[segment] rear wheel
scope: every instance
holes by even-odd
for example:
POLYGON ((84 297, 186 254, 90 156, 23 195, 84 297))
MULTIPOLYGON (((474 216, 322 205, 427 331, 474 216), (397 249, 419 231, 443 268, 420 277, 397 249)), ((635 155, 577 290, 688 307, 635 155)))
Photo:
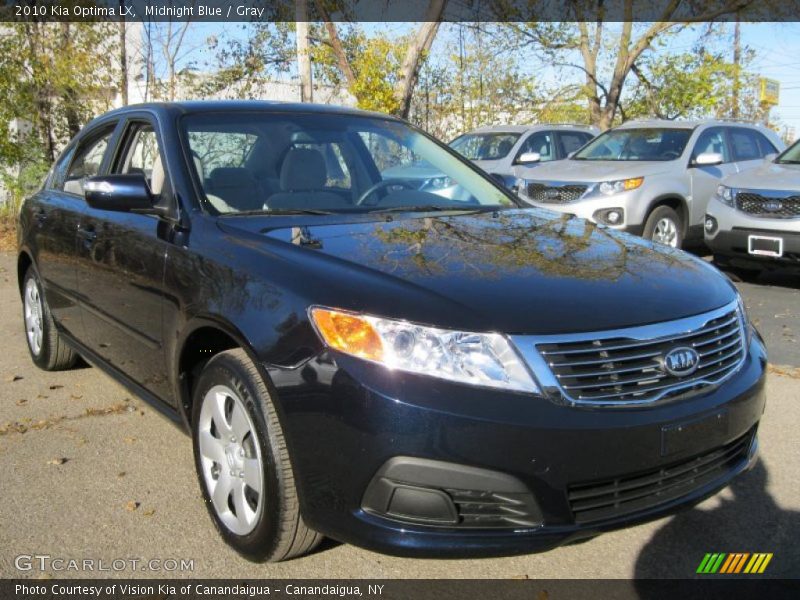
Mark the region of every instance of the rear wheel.
POLYGON ((319 543, 321 536, 306 526, 301 516, 294 477, 281 427, 271 397, 255 366, 242 349, 224 351, 213 357, 204 368, 195 387, 192 422, 195 463, 205 502, 214 523, 224 540, 245 557, 258 561, 281 561, 307 553, 319 543))
POLYGON ((79 356, 65 343, 57 330, 42 290, 41 283, 37 274, 33 267, 29 267, 23 280, 22 296, 23 310, 23 317, 28 348, 34 363, 43 370, 51 371, 68 369, 74 366, 79 356))
POLYGON ((683 224, 682 220, 676 211, 668 206, 659 206, 651 212, 645 224, 643 237, 668 246, 676 248, 680 248, 683 241, 683 224))

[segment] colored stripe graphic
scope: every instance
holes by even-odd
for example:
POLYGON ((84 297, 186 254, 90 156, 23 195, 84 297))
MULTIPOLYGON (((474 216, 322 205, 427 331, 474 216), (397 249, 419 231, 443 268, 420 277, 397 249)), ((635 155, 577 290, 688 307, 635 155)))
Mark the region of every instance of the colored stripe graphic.
POLYGON ((737 574, 741 573, 750 574, 762 574, 773 557, 773 553, 706 553, 696 571, 699 574, 737 574))

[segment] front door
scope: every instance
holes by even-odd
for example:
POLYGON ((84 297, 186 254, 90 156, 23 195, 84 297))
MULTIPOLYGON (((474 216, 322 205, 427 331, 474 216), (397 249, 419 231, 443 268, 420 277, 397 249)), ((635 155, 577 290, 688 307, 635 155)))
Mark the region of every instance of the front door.
POLYGON ((723 178, 737 171, 722 127, 711 127, 702 132, 696 142, 691 157, 689 173, 691 179, 692 199, 690 207, 690 226, 702 225, 708 203, 723 178), (703 166, 693 164, 698 155, 705 153, 717 153, 723 156, 723 164, 703 166))
MULTIPOLYGON (((101 210, 88 207, 79 230, 78 288, 83 306, 84 341, 94 353, 162 399, 170 399, 170 389, 165 362, 162 333, 163 277, 168 246, 165 240, 169 225, 157 216, 101 210)), ((147 118, 128 120, 119 139, 118 147, 108 169, 110 173, 140 174, 145 177, 154 196, 167 192, 166 180, 156 128, 147 118)))

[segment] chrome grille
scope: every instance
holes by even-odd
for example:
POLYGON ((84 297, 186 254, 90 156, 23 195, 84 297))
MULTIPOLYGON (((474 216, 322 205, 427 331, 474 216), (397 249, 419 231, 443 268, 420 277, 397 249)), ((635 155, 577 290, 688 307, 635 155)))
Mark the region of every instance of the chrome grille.
POLYGON ((517 344, 533 343, 537 352, 524 354, 539 376, 542 371, 549 380, 541 381, 546 391, 557 391, 569 401, 575 403, 621 405, 653 402, 662 398, 716 384, 727 378, 741 366, 745 356, 743 323, 737 303, 732 304, 704 315, 661 324, 585 335, 526 337, 514 339, 517 344), (669 351, 683 347, 693 348, 700 358, 697 370, 686 376, 671 375, 663 365, 664 358, 669 351))
POLYGON ((527 193, 529 198, 534 202, 555 204, 562 204, 572 202, 578 199, 586 192, 587 185, 548 185, 540 183, 529 183, 527 187, 527 193))
POLYGON ((778 197, 769 197, 757 193, 740 191, 736 195, 736 207, 743 212, 757 217, 768 218, 793 218, 800 217, 800 196, 778 197))

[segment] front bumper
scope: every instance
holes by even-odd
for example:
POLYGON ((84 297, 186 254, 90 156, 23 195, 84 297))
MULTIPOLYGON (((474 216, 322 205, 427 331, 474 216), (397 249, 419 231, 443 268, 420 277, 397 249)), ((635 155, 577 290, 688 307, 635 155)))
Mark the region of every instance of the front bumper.
POLYGON ((705 230, 705 243, 717 257, 721 257, 732 266, 750 267, 779 266, 800 268, 800 219, 774 219, 752 216, 724 204, 713 197, 707 208, 706 219, 713 219, 714 227, 711 231, 705 230), (778 237, 783 239, 783 255, 781 258, 749 254, 748 249, 748 240, 751 235, 778 237))
POLYGON ((390 554, 441 557, 505 555, 543 551, 568 542, 663 516, 711 496, 755 461, 755 432, 765 404, 764 384, 766 352, 758 336, 753 336, 746 360, 733 378, 688 398, 651 406, 607 409, 567 406, 529 395, 485 390, 386 370, 359 360, 325 353, 294 371, 270 371, 295 473, 304 519, 311 527, 334 539, 390 554), (583 520, 576 515, 574 500, 576 486, 591 485, 668 470, 739 441, 746 440, 746 449, 717 476, 686 488, 685 493, 625 514, 583 520), (471 492, 497 492, 498 497, 522 502, 528 512, 507 524, 446 522, 443 495, 457 501, 458 489, 481 484, 484 489, 471 492), (663 430, 725 412, 727 428, 690 439, 684 449, 664 455, 663 430), (426 488, 440 491, 422 499, 423 509, 414 508, 412 500, 391 512, 386 496, 375 499, 373 484, 383 476, 403 488, 426 488), (466 476, 447 474, 447 465, 468 471, 466 476), (470 483, 497 474, 497 484, 470 483), (445 469, 438 480, 431 473, 431 464, 445 469), (432 518, 425 524, 418 519, 420 509, 432 518), (426 469, 407 468, 420 460, 426 469), (386 469, 394 461, 403 467, 386 469))

